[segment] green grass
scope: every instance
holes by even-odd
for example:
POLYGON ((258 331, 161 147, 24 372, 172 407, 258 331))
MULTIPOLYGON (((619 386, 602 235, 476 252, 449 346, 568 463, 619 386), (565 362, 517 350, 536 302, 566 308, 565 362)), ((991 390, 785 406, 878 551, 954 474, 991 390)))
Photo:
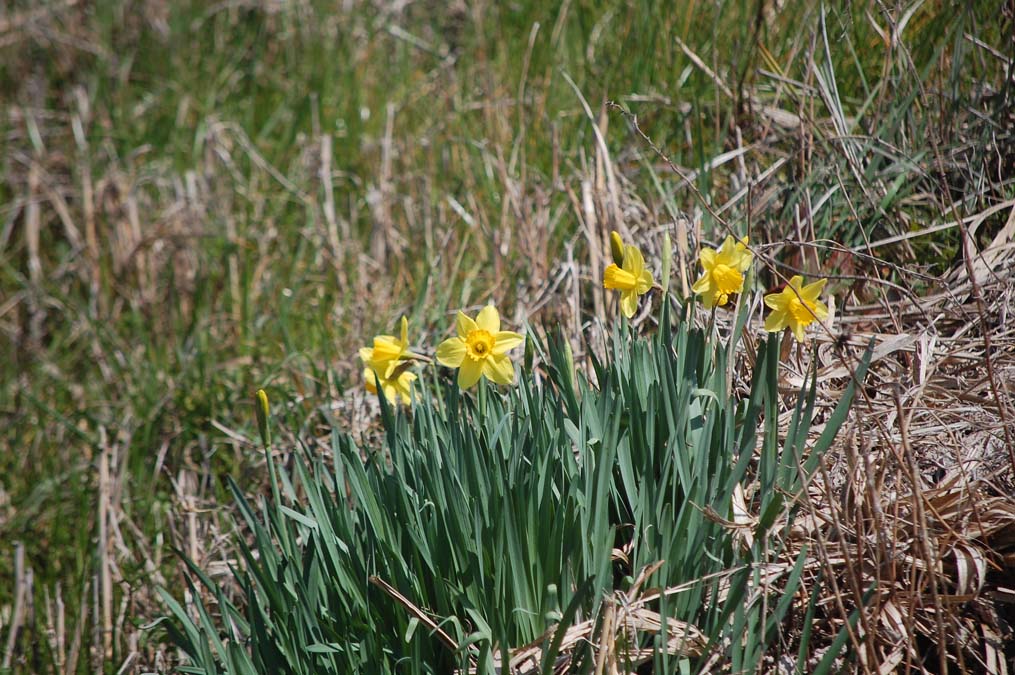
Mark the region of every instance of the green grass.
MULTIPOLYGON (((788 160, 767 185, 769 201, 750 216, 752 242, 796 239, 795 214, 830 194, 803 229, 805 238, 832 239, 848 246, 945 220, 949 196, 967 213, 1011 195, 1011 185, 996 183, 987 137, 1011 147, 1010 133, 989 123, 1002 104, 980 85, 1002 91, 1000 61, 963 37, 968 33, 989 46, 1004 44, 992 3, 921 7, 905 29, 901 49, 888 50, 860 6, 820 13, 805 2, 791 2, 777 13, 755 2, 691 3, 674 12, 668 3, 570 2, 566 14, 552 2, 478 3, 461 12, 438 3, 414 3, 398 14, 358 1, 342 14, 329 3, 238 5, 108 1, 67 8, 58 3, 5 32, 0 54, 2 180, 0 196, 0 542, 24 542, 37 610, 17 641, 12 662, 16 672, 45 671, 57 657, 47 639, 47 607, 59 590, 66 605, 67 645, 77 624, 83 632, 79 671, 92 659, 112 673, 129 656, 132 628, 163 611, 151 591, 149 563, 173 580, 180 573, 169 547, 190 545, 176 480, 194 480, 187 490, 208 529, 232 501, 223 481, 230 476, 253 493, 264 486, 264 470, 246 444, 229 439, 214 422, 249 436, 249 392, 265 384, 292 393, 288 428, 316 424, 315 410, 358 382, 353 348, 406 312, 417 326, 442 331, 449 310, 495 298, 505 307, 526 307, 557 279, 567 247, 576 240, 575 260, 587 261, 578 211, 584 181, 597 186, 595 135, 564 75, 572 77, 597 116, 604 99, 619 102, 675 164, 702 172, 696 184, 714 205, 724 204, 738 189, 735 160, 708 171, 704 164, 736 146, 736 127, 754 148, 745 158, 751 170, 788 160), (96 615, 98 458, 104 451, 114 461, 109 485, 123 546, 115 549, 113 653, 89 655, 96 615), (749 95, 803 117, 801 130, 780 130, 748 104, 749 95), (855 174, 828 118, 838 112, 852 123, 862 170, 855 174), (322 135, 332 137, 333 225, 318 168, 322 135), (677 36, 735 93, 732 100, 678 48, 677 36), (766 75, 763 44, 787 77, 806 86, 782 85, 766 75), (943 178, 934 169, 934 143, 947 160, 943 178), (38 268, 33 272, 32 229, 39 231, 38 268), (821 96, 833 76, 838 97, 821 96), (392 105, 390 145, 384 141, 392 105), (97 239, 89 249, 89 218, 97 239)), ((696 201, 615 110, 607 109, 607 143, 621 175, 630 228, 647 230, 697 208, 696 201)), ((946 233, 882 252, 890 260, 942 268, 956 251, 956 234, 946 233)), ((15 602, 14 549, 0 545, 0 617, 15 602)), ((532 322, 575 324, 591 315, 568 318, 563 288, 532 322)), ((812 265, 795 245, 774 249, 774 261, 797 267, 812 265)), ((609 227, 609 198, 593 190, 600 206, 593 229, 602 242, 609 227)), ((725 214, 741 227, 748 221, 743 198, 725 214)), ((143 633, 139 657, 149 664, 158 650, 143 633)), ((37 8, 20 2, 7 11, 14 20, 37 8)), ((714 241, 716 227, 706 213, 702 236, 714 241)))

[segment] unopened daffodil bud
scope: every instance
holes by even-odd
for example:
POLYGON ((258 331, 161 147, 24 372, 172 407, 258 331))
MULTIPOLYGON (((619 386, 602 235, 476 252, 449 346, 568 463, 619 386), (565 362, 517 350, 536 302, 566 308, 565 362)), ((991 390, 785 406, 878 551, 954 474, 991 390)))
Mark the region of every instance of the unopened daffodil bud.
POLYGON ((619 233, 615 230, 610 232, 610 245, 613 262, 619 267, 623 265, 624 255, 624 243, 619 233))
POLYGON ((668 291, 670 280, 672 261, 672 245, 668 230, 664 235, 662 255, 662 273, 661 280, 664 296, 668 291))
POLYGON ((576 382, 575 366, 573 352, 570 341, 565 338, 563 342, 564 355, 567 368, 573 384, 576 382))
POLYGON ((258 389, 256 393, 255 412, 259 432, 263 442, 267 446, 270 442, 270 438, 268 424, 268 417, 270 412, 268 398, 266 392, 262 389, 258 389))

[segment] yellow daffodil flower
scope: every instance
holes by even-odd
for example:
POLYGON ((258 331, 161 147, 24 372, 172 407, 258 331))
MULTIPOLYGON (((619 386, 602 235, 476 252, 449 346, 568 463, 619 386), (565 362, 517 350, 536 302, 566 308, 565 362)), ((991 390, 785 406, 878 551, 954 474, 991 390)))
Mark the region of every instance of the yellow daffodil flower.
POLYGON ((411 383, 417 379, 417 374, 408 371, 413 359, 421 358, 409 350, 407 319, 403 316, 401 320, 400 338, 389 335, 379 335, 374 337, 373 346, 359 349, 359 355, 365 366, 363 375, 366 389, 373 394, 377 393, 376 380, 380 381, 382 390, 389 401, 394 404, 400 398, 405 405, 411 402, 411 383))
MULTIPOLYGON (((373 346, 361 348, 358 353, 362 361, 366 364, 374 364, 370 366, 376 370, 382 379, 390 378, 394 370, 405 360, 416 358, 419 356, 409 351, 407 319, 403 316, 401 320, 401 334, 399 339, 389 335, 379 335, 374 337, 373 346)), ((372 377, 367 379, 372 381, 372 377)))
POLYGON ((458 311, 456 326, 458 335, 441 342, 436 351, 436 359, 446 367, 459 368, 458 383, 463 390, 472 387, 483 375, 497 384, 512 384, 514 379, 513 365, 506 352, 522 344, 524 340, 523 336, 515 332, 501 331, 499 313, 493 305, 488 305, 479 312, 475 320, 458 311))
POLYGON ((747 248, 747 236, 736 242, 732 236, 727 236, 718 251, 707 247, 702 248, 699 254, 699 262, 703 269, 702 274, 692 287, 693 291, 702 296, 705 304, 710 307, 726 306, 730 295, 743 292, 744 275, 752 263, 753 255, 747 248))
MULTIPOLYGON (((638 297, 648 292, 654 284, 653 276, 645 267, 643 256, 637 247, 627 244, 622 244, 623 248, 622 261, 620 265, 613 263, 605 269, 603 277, 604 288, 622 291, 620 305, 622 313, 628 318, 632 318, 637 309, 638 297)), ((614 231, 611 235, 611 249, 616 250, 620 238, 614 231)))
POLYGON ((392 362, 386 362, 366 361, 367 366, 363 372, 365 387, 371 394, 377 394, 377 380, 379 380, 384 394, 388 401, 394 404, 400 398, 403 403, 407 405, 411 402, 412 396, 411 385, 417 378, 416 374, 409 371, 410 361, 404 361, 394 366, 385 377, 384 373, 392 362))
POLYGON ((802 276, 796 275, 789 280, 789 285, 780 292, 766 295, 764 299, 765 304, 773 310, 765 320, 765 329, 770 332, 780 331, 787 327, 791 329, 796 340, 802 343, 805 339, 805 328, 816 320, 824 320, 828 315, 828 307, 818 299, 828 279, 822 279, 804 286, 802 276))

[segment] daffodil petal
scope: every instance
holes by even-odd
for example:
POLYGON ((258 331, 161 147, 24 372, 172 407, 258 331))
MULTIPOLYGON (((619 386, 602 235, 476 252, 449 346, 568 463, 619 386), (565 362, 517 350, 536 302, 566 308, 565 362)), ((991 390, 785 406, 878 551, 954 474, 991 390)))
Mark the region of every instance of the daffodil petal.
POLYGON ((632 245, 626 245, 625 250, 622 268, 631 274, 636 278, 639 277, 644 269, 644 259, 639 249, 632 245))
POLYGON ((376 376, 373 370, 367 367, 363 372, 364 383, 366 390, 372 394, 376 394, 376 376))
POLYGON ((775 310, 766 317, 764 325, 765 330, 769 332, 776 332, 780 331, 786 327, 786 312, 783 310, 775 310))
POLYGON ((507 331, 501 331, 494 334, 495 343, 492 352, 495 355, 501 355, 512 349, 516 348, 524 342, 524 337, 518 333, 507 331))
POLYGON ((391 335, 379 335, 374 338, 373 347, 373 358, 376 360, 384 360, 397 359, 401 354, 403 350, 403 345, 391 335))
POLYGON ((827 307, 824 303, 819 301, 815 301, 812 310, 816 318, 820 321, 825 320, 828 316, 829 312, 827 307))
POLYGON ((743 254, 740 244, 736 243, 731 237, 728 236, 718 253, 716 263, 721 263, 733 268, 738 268, 743 254))
POLYGON ((715 265, 717 253, 714 249, 706 247, 700 250, 699 255, 699 262, 706 271, 710 270, 715 265))
POLYGON ((635 288, 635 292, 640 295, 646 293, 652 288, 654 281, 651 273, 647 270, 643 270, 639 277, 635 288))
POLYGON ((366 368, 376 372, 380 379, 386 379, 397 363, 395 360, 371 358, 365 361, 366 368))
POLYGON ((500 319, 498 311, 494 305, 486 305, 479 313, 476 319, 476 323, 480 329, 485 330, 492 334, 495 334, 500 331, 500 319))
POLYGON ((382 387, 385 396, 388 401, 393 404, 397 402, 398 398, 398 390, 393 381, 387 380, 382 382, 382 387))
POLYGON ((692 286, 692 290, 694 293, 701 294, 705 293, 711 285, 711 275, 706 271, 692 286))
POLYGON ((456 329, 459 337, 464 339, 470 332, 478 329, 476 322, 461 311, 459 311, 456 320, 456 329))
POLYGON ((466 359, 462 361, 458 376, 458 384, 460 388, 464 390, 473 386, 481 377, 483 370, 483 362, 470 359, 466 359))
POLYGON ((395 383, 397 391, 401 397, 402 401, 405 405, 409 405, 411 402, 411 385, 417 378, 416 373, 406 372, 400 375, 395 383))
POLYGON ((466 355, 466 343, 460 338, 455 337, 447 339, 438 346, 435 355, 438 362, 445 366, 455 368, 461 366, 466 355))
POLYGON ((511 384, 514 379, 514 371, 513 364, 509 358, 505 355, 493 355, 483 360, 483 374, 492 381, 499 384, 511 384))
POLYGON ((365 362, 370 361, 373 357, 373 350, 368 347, 364 347, 359 349, 359 356, 361 360, 365 362))
POLYGON ((827 279, 821 279, 812 283, 802 287, 800 290, 801 297, 806 301, 815 302, 820 295, 827 282, 827 279))
POLYGON ((638 300, 637 292, 633 291, 626 291, 622 294, 620 304, 622 313, 629 319, 633 317, 637 310, 638 300))
POLYGON ((798 342, 803 343, 805 340, 805 329, 804 325, 796 321, 791 327, 795 338, 798 342))
POLYGON ((623 291, 633 289, 637 284, 637 278, 626 270, 616 266, 615 264, 611 264, 604 270, 603 281, 604 288, 623 291))
POLYGON ((739 252, 739 258, 737 262, 736 267, 741 273, 745 273, 750 267, 753 261, 753 253, 745 249, 739 252))
POLYGON ((774 310, 779 311, 785 310, 787 299, 784 292, 783 292, 769 294, 764 296, 764 302, 766 306, 774 310))

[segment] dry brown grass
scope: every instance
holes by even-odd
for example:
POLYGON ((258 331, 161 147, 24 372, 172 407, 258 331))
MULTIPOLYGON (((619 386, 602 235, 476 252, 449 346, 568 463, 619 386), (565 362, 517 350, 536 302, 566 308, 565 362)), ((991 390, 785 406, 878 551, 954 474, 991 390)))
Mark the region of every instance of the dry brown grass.
POLYGON ((1003 236, 977 255, 975 268, 984 272, 975 284, 990 311, 981 315, 971 296, 973 286, 961 265, 947 275, 947 293, 923 297, 906 311, 850 308, 838 323, 848 333, 824 342, 818 378, 826 395, 833 399, 844 372, 839 363, 870 337, 875 338, 875 358, 852 422, 806 492, 804 515, 794 525, 794 545, 810 544, 818 553, 822 571, 836 581, 837 593, 824 602, 826 630, 841 626, 842 612, 865 606, 852 641, 862 672, 1009 672, 1011 655, 1005 652, 1013 637, 1011 561, 1015 548, 1015 463, 1011 461, 1010 429, 1015 352, 1006 316, 1010 309, 1015 258, 997 253, 1011 248, 1003 236), (985 363, 985 335, 991 335, 991 369, 985 363), (871 589, 872 596, 865 604, 861 597, 871 589), (930 326, 921 319, 934 317, 930 326))

